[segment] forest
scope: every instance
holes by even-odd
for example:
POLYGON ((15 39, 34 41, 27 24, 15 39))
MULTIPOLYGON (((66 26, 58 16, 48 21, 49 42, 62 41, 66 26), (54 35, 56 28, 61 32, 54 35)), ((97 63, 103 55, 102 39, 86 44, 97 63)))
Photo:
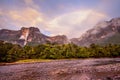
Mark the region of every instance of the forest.
POLYGON ((6 43, 4 41, 0 41, 0 62, 14 62, 19 60, 30 59, 61 59, 78 58, 98 58, 111 57, 109 58, 114 57, 120 57, 120 45, 118 44, 109 44, 102 46, 96 44, 92 44, 88 47, 84 47, 78 46, 74 44, 70 43, 72 44, 57 45, 59 44, 40 44, 36 46, 31 46, 25 45, 27 46, 22 47, 19 45, 18 44, 6 43))

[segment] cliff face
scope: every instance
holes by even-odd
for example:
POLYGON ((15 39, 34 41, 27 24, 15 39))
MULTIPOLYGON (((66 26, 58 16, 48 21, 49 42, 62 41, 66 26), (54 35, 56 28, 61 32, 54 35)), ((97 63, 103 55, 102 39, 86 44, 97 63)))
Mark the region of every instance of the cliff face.
POLYGON ((89 30, 79 38, 75 38, 71 39, 71 42, 78 45, 84 46, 88 46, 93 43, 102 44, 113 43, 117 44, 120 43, 120 18, 115 18, 109 21, 106 21, 99 23, 93 28, 89 30))
POLYGON ((1 40, 12 43, 17 44, 23 45, 22 46, 27 44, 30 45, 44 44, 48 42, 51 43, 63 44, 67 43, 68 40, 66 36, 62 35, 60 35, 52 37, 47 36, 41 33, 39 29, 34 27, 27 28, 23 27, 22 26, 21 30, 16 31, 4 29, 0 30, 0 40, 1 40))
POLYGON ((46 43, 46 40, 47 36, 41 33, 39 29, 34 27, 27 28, 23 27, 23 29, 22 27, 20 31, 21 33, 21 37, 20 35, 19 41, 23 41, 23 45, 30 44, 42 44, 46 43))
POLYGON ((18 39, 19 39, 20 34, 21 32, 20 31, 16 31, 4 29, 3 29, 1 30, 0 31, 0 40, 1 40, 12 43, 16 44, 18 39))
POLYGON ((19 44, 23 46, 24 45, 35 45, 48 43, 59 44, 73 43, 77 45, 84 46, 88 46, 93 43, 98 44, 107 44, 109 43, 120 44, 120 18, 114 18, 109 21, 107 21, 101 22, 94 26, 95 27, 85 32, 82 36, 78 38, 74 38, 69 40, 68 39, 65 35, 61 35, 53 36, 54 37, 47 36, 41 33, 39 29, 34 27, 27 28, 23 27, 19 30, 16 31, 4 29, 0 30, 0 40, 1 40, 12 43, 17 44, 19 44))
POLYGON ((66 44, 69 43, 67 37, 64 35, 56 35, 58 36, 48 37, 50 38, 46 39, 52 43, 62 44, 66 44))

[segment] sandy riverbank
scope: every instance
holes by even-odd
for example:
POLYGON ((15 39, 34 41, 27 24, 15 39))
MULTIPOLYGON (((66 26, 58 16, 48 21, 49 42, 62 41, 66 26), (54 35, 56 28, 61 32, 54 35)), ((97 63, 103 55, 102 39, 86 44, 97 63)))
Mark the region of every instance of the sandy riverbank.
POLYGON ((107 58, 105 59, 87 59, 81 60, 83 59, 69 60, 58 60, 47 62, 41 62, 22 64, 18 64, 6 65, 0 66, 0 80, 120 80, 120 58, 107 58))

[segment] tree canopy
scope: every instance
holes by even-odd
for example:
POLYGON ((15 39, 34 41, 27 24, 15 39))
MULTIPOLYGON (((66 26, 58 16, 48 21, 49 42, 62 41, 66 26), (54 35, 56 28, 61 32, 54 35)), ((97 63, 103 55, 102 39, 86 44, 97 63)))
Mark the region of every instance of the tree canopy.
POLYGON ((75 58, 93 58, 110 57, 120 57, 120 45, 113 44, 109 44, 104 46, 101 46, 96 44, 92 44, 88 47, 84 47, 78 46, 74 44, 70 43, 72 44, 57 45, 59 44, 42 44, 35 46, 27 46, 27 45, 23 47, 20 46, 20 45, 8 43, 0 42, 0 62, 12 62, 23 59, 58 59, 75 58))

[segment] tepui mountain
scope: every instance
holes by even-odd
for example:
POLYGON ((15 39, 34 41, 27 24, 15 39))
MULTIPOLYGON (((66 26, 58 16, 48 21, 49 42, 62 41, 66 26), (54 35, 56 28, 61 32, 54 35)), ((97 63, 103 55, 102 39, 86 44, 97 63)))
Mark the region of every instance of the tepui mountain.
POLYGON ((109 21, 104 21, 97 24, 91 29, 90 29, 83 34, 83 35, 78 38, 76 38, 68 39, 67 36, 63 35, 51 36, 53 37, 49 36, 48 36, 42 33, 41 32, 38 28, 34 27, 28 27, 30 28, 23 27, 19 30, 14 31, 16 30, 1 29, 0 32, 0 40, 7 42, 9 42, 15 44, 20 44, 21 46, 28 45, 34 45, 50 43, 57 44, 66 44, 71 43, 81 46, 88 46, 93 43, 97 44, 101 44, 102 45, 111 43, 114 44, 120 44, 120 18, 114 18, 109 21))

